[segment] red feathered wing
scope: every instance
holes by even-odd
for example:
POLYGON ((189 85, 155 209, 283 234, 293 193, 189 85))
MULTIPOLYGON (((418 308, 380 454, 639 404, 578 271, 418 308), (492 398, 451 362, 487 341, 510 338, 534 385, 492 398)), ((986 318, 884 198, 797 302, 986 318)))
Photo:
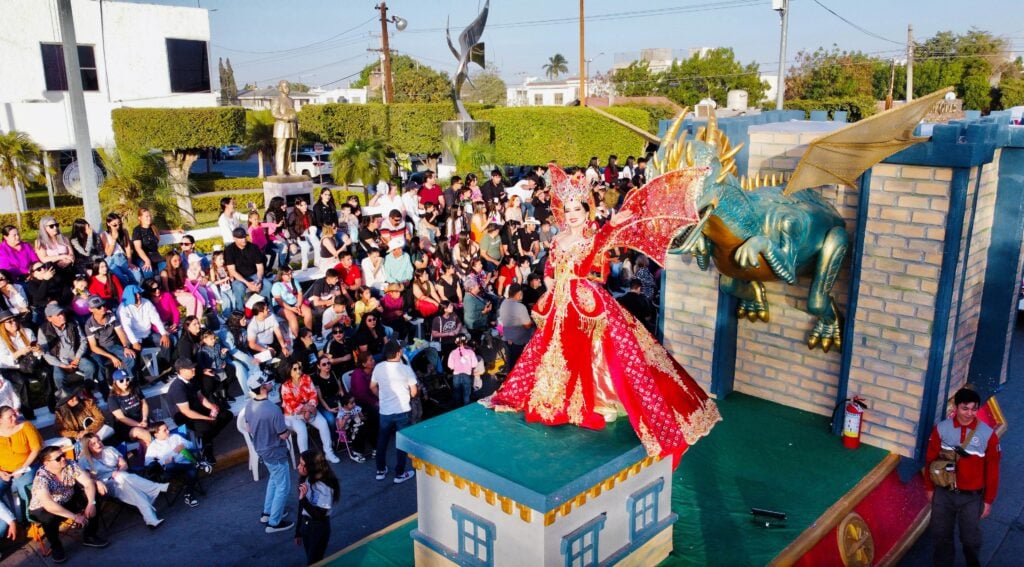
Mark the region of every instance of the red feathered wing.
POLYGON ((667 249, 673 238, 684 228, 697 222, 699 215, 695 207, 695 196, 710 173, 710 168, 693 167, 673 171, 657 177, 628 195, 620 210, 632 212, 633 216, 628 220, 606 232, 610 223, 602 231, 604 235, 598 235, 599 241, 595 243, 599 250, 598 259, 602 256, 601 252, 614 248, 625 247, 639 251, 660 265, 664 265, 667 249))

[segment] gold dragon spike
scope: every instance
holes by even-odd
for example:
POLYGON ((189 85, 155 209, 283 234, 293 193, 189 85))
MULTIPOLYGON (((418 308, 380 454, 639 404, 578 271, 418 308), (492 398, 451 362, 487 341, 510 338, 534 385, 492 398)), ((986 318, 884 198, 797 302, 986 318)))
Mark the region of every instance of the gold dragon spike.
POLYGON ((692 142, 687 142, 685 150, 685 156, 686 162, 688 166, 693 167, 695 163, 693 152, 693 146, 692 142))

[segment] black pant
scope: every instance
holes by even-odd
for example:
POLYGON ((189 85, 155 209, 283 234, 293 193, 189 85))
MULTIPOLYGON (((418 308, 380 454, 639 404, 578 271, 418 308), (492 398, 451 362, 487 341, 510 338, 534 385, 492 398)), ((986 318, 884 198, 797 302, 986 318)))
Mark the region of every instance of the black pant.
MULTIPOLYGON (((218 414, 214 421, 200 420, 194 420, 179 412, 175 413, 174 420, 179 425, 184 425, 198 435, 203 444, 203 455, 206 459, 210 459, 213 455, 213 441, 222 430, 235 420, 231 411, 223 408, 218 414)), ((209 410, 204 407, 196 411, 204 415, 209 415, 209 410)))
POLYGON ((510 372, 520 357, 526 345, 519 345, 506 341, 507 351, 507 358, 504 370, 506 374, 510 372))
MULTIPOLYGON (((59 527, 66 518, 53 514, 42 508, 30 510, 31 516, 42 526, 45 536, 53 550, 63 552, 64 549, 59 536, 59 527)), ((81 486, 76 484, 73 496, 63 507, 74 513, 83 513, 87 505, 87 499, 81 486)), ((99 517, 93 517, 84 525, 83 534, 87 539, 95 536, 99 527, 99 517)))
POLYGON ((960 538, 966 563, 969 567, 978 566, 982 539, 982 533, 980 527, 980 517, 984 508, 983 494, 973 494, 955 493, 937 486, 933 495, 930 528, 933 540, 933 561, 936 566, 951 566, 955 564, 954 525, 959 524, 960 538))
MULTIPOLYGON (((4 369, 2 372, 3 378, 10 382, 21 403, 20 412, 27 419, 32 420, 36 419, 29 395, 29 388, 28 386, 31 376, 14 369, 4 369)), ((49 398, 49 391, 47 391, 47 398, 49 398)), ((44 379, 43 383, 49 385, 44 379)))
POLYGON ((307 559, 307 564, 311 565, 323 559, 331 533, 331 527, 329 517, 322 520, 316 520, 304 515, 300 514, 300 519, 299 534, 302 539, 307 559))

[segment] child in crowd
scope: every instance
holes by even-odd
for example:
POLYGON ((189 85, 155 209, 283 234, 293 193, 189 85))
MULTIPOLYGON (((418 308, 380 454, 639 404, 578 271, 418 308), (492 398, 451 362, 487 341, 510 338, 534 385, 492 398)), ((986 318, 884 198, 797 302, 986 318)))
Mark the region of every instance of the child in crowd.
POLYGON ((460 335, 456 340, 456 348, 450 353, 447 363, 448 368, 453 371, 453 389, 454 401, 461 406, 469 404, 472 391, 474 370, 479 362, 476 354, 468 344, 468 338, 464 335, 460 335))
POLYGON ((212 471, 212 465, 204 461, 198 460, 193 453, 195 446, 189 441, 177 434, 171 434, 166 423, 159 423, 150 427, 150 432, 154 439, 147 448, 145 456, 147 477, 151 479, 158 478, 166 478, 179 474, 184 474, 186 478, 186 486, 184 500, 191 507, 196 507, 199 503, 195 493, 202 491, 198 478, 199 470, 209 475, 212 471))
POLYGON ((204 330, 201 335, 201 343, 198 354, 198 365, 202 370, 201 389, 205 397, 227 403, 233 402, 234 398, 228 394, 228 384, 227 358, 229 349, 219 343, 217 335, 211 330, 204 330))
POLYGON ((357 404, 353 395, 346 393, 340 399, 339 403, 340 409, 337 414, 335 423, 337 432, 344 432, 345 438, 349 441, 352 452, 351 457, 355 462, 362 463, 366 461, 366 438, 362 433, 365 420, 362 410, 357 404))
POLYGON ((234 296, 231 286, 231 279, 224 262, 224 254, 223 250, 217 250, 212 254, 209 280, 211 286, 218 296, 222 315, 226 317, 233 311, 241 307, 234 305, 234 296))

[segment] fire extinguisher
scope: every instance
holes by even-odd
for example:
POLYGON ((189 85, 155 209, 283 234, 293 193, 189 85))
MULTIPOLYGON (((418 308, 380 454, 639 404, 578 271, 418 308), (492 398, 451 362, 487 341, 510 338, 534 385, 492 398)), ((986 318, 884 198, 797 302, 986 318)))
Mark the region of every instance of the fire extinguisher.
POLYGON ((844 425, 843 430, 843 444, 846 448, 855 449, 859 447, 863 420, 863 413, 867 409, 867 405, 862 398, 856 396, 851 399, 846 400, 844 425))

